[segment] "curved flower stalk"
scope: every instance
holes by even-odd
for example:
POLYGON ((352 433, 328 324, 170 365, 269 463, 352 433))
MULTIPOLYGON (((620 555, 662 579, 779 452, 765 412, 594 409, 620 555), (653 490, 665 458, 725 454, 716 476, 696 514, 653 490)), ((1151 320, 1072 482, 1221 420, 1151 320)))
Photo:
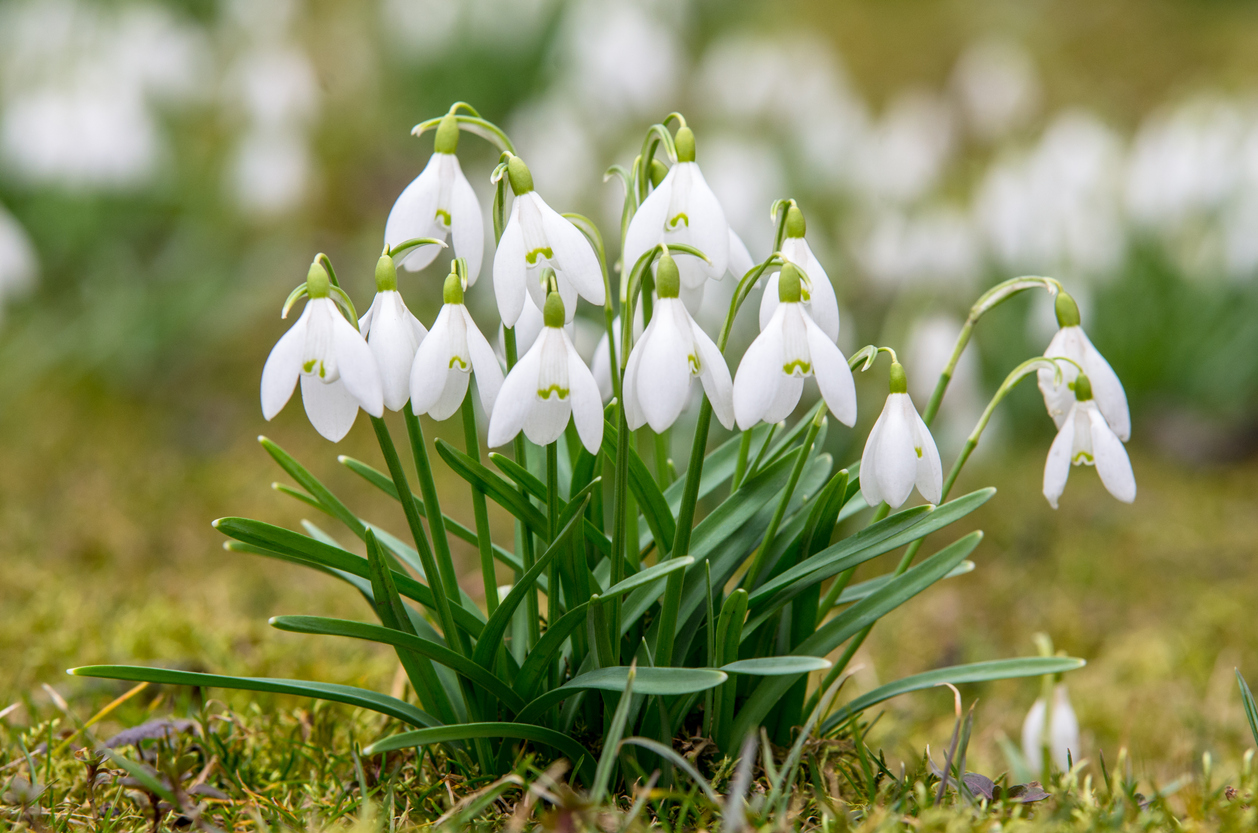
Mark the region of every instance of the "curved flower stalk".
POLYGON ((1071 756, 1078 760, 1080 747, 1079 723, 1071 704, 1065 684, 1059 683, 1052 687, 1052 703, 1050 711, 1046 697, 1038 698, 1026 716, 1022 729, 1022 746, 1024 755, 1033 772, 1039 772, 1043 765, 1045 747, 1052 763, 1064 772, 1068 770, 1071 756))
MULTIPOLYGON (((455 117, 446 116, 438 128, 433 153, 424 169, 400 194, 387 218, 384 238, 386 247, 394 247, 414 238, 433 238, 443 241, 451 235, 456 256, 464 258, 468 268, 467 285, 474 284, 481 268, 484 250, 483 214, 475 193, 462 171, 456 154, 459 130, 455 117)), ((429 265, 437 255, 438 247, 418 247, 401 258, 401 265, 409 271, 417 271, 429 265)))
MULTIPOLYGON (((677 132, 675 141, 677 162, 642 203, 630 222, 625 238, 623 261, 628 269, 647 251, 661 243, 668 245, 679 243, 693 246, 707 256, 708 262, 692 257, 686 257, 678 263, 683 296, 692 303, 695 299, 689 291, 700 289, 709 278, 721 279, 731 264, 730 251, 732 233, 719 202, 707 184, 695 159, 694 132, 684 125, 677 132)), ((734 258, 741 261, 746 250, 739 240, 740 253, 734 258)))
POLYGON ((1060 429, 1050 449, 1044 473, 1043 494, 1055 510, 1068 478, 1071 465, 1095 465, 1104 487, 1117 499, 1126 503, 1134 502, 1136 494, 1136 485, 1129 458, 1121 442, 1100 410, 1094 398, 1089 377, 1081 373, 1076 375, 1073 392, 1075 400, 1062 422, 1060 429))
POLYGON ((583 362, 563 327, 565 318, 563 300, 555 290, 548 297, 544 308, 545 326, 541 335, 529 350, 514 366, 505 379, 490 418, 488 433, 488 446, 495 447, 506 445, 522 430, 530 441, 538 445, 546 445, 555 441, 561 436, 571 416, 582 443, 589 452, 596 455, 602 443, 603 413, 597 385, 591 372, 583 362))
POLYGON ((300 317, 274 347, 264 366, 261 383, 261 402, 264 417, 269 421, 286 405, 300 377, 303 402, 308 418, 321 435, 335 443, 343 438, 354 423, 359 407, 376 417, 383 416, 384 398, 381 377, 372 351, 355 326, 343 316, 331 294, 345 295, 340 289, 331 285, 328 273, 317 259, 310 267, 305 285, 290 297, 289 304, 303 293, 309 298, 300 317))
POLYGON ((603 305, 606 297, 601 267, 590 242, 575 225, 548 206, 534 190, 531 174, 520 157, 510 156, 505 169, 515 198, 495 256, 493 268, 495 293, 500 315, 505 326, 514 327, 522 314, 526 292, 540 310, 547 301, 543 273, 547 265, 554 270, 557 287, 569 321, 573 319, 578 295, 596 305, 603 305))
POLYGON ((459 275, 453 271, 446 279, 444 287, 444 305, 427 336, 419 346, 409 373, 409 385, 413 412, 417 415, 427 414, 435 420, 445 420, 457 411, 465 398, 471 374, 475 373, 479 395, 486 415, 491 413, 503 382, 503 374, 493 350, 465 307, 462 283, 459 275))
MULTIPOLYGON (((837 299, 829 277, 805 241, 806 223, 801 210, 793 204, 787 210, 785 229, 786 233, 779 250, 783 258, 797 267, 801 274, 801 301, 814 321, 831 340, 837 343, 840 327, 840 320, 837 299)), ((775 272, 768 279, 762 299, 759 316, 761 330, 767 325, 779 303, 777 289, 779 273, 775 272)))
POLYGON ((1058 293, 1055 304, 1060 329, 1050 342, 1043 356, 1049 358, 1066 358, 1075 364, 1063 363, 1060 383, 1055 379, 1053 371, 1044 369, 1039 370, 1038 381, 1048 412, 1060 430, 1076 400, 1072 392, 1077 376, 1082 372, 1088 376, 1096 406, 1118 438, 1126 443, 1130 436, 1130 420, 1128 404, 1122 384, 1110 365, 1092 344, 1080 325, 1079 309, 1073 298, 1063 291, 1058 293))
POLYGON ((760 334, 747 350, 737 371, 733 388, 733 402, 736 421, 741 430, 747 430, 760 421, 773 423, 785 419, 795 408, 802 392, 805 376, 814 376, 826 405, 840 422, 850 427, 856 422, 857 407, 854 380, 846 360, 838 348, 811 318, 801 303, 801 278, 794 264, 788 263, 782 267, 779 283, 779 306, 760 334))
POLYGON ((862 494, 868 506, 875 506, 884 501, 894 510, 903 504, 915 485, 924 499, 933 504, 940 503, 942 490, 942 468, 939 454, 931 433, 920 417, 907 391, 907 381, 903 366, 897 361, 892 362, 890 374, 890 392, 883 410, 869 434, 861 460, 860 481, 862 494))
POLYGON ((400 411, 409 398, 411 369, 418 348, 428 332, 422 323, 409 311, 397 289, 397 274, 393 259, 386 251, 378 260, 375 272, 377 292, 370 307, 359 321, 359 329, 367 341, 380 372, 385 406, 394 411, 400 411))
POLYGON ((636 430, 646 423, 657 433, 662 433, 674 423, 688 401, 692 380, 698 377, 718 419, 729 430, 734 424, 731 377, 720 350, 694 321, 678 296, 680 286, 679 269, 671 256, 665 255, 660 258, 656 274, 657 299, 651 321, 629 355, 623 385, 628 428, 636 430))

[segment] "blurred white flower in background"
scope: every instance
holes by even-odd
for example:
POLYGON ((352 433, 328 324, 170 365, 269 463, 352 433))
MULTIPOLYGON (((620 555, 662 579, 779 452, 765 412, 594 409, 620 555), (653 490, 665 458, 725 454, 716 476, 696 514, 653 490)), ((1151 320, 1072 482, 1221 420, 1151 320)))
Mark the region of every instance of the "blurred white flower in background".
POLYGON ((951 85, 961 107, 969 133, 981 141, 992 142, 1005 138, 1011 132, 1026 126, 1039 110, 1042 94, 1034 62, 1026 49, 1016 42, 999 38, 976 41, 962 53, 951 78, 951 85))
POLYGON ((396 55, 411 64, 428 65, 438 63, 455 49, 468 45, 501 49, 525 48, 534 44, 556 4, 556 0, 431 0, 382 0, 380 17, 381 29, 396 55))
MULTIPOLYGON (((591 175, 591 171, 599 171, 606 166, 594 147, 586 128, 588 122, 581 111, 563 97, 555 95, 519 106, 513 113, 508 128, 521 158, 526 161, 536 180, 562 212, 572 210, 588 192, 599 184, 599 179, 591 175)), ((623 189, 616 189, 619 193, 615 216, 618 223, 620 202, 623 198, 623 189)))
MULTIPOLYGON (((911 327, 901 355, 907 374, 910 395, 923 410, 927 407, 940 375, 950 359, 962 326, 962 320, 947 313, 930 313, 917 319, 911 327)), ((977 343, 971 342, 959 359, 946 393, 930 428, 939 446, 951 453, 958 451, 982 414, 986 403, 981 381, 981 369, 977 343)), ((985 442, 975 450, 980 454, 991 445, 985 442)), ((998 426, 989 425, 989 432, 998 426)), ((993 418, 1001 417, 998 411, 993 418)))
POLYGON ((0 302, 9 297, 22 294, 32 287, 38 271, 38 261, 36 253, 25 230, 9 212, 0 205, 0 302))
POLYGON ((954 150, 954 118, 946 100, 925 90, 911 90, 902 93, 894 99, 880 119, 872 126, 856 151, 851 181, 857 192, 872 202, 910 203, 926 195, 938 182, 954 150))
POLYGON ((907 287, 957 289, 969 289, 978 276, 982 256, 978 238, 968 214, 954 207, 936 206, 913 212, 896 209, 885 209, 872 216, 867 229, 856 238, 856 258, 867 274, 888 289, 907 287))

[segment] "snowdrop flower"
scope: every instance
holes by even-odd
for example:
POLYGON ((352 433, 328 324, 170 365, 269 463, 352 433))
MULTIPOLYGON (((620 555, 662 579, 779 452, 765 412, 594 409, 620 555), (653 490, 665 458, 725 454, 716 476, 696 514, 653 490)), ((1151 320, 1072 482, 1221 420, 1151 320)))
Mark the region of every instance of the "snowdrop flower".
POLYGON ((457 411, 465 398, 471 373, 475 373, 481 403, 486 414, 491 414, 503 381, 503 373, 492 348, 477 326, 465 307, 462 283, 457 273, 451 273, 446 279, 444 287, 444 305, 427 336, 418 347, 410 373, 411 407, 416 415, 427 414, 435 420, 445 420, 457 411))
POLYGON ((269 421, 283 408, 300 377, 303 402, 310 422, 322 436, 334 442, 343 438, 354 423, 359 407, 375 417, 382 417, 384 404, 381 376, 371 349, 352 323, 344 317, 333 298, 328 273, 317 260, 310 268, 304 290, 309 299, 299 319, 275 345, 264 366, 261 383, 261 401, 264 417, 269 421))
POLYGON ((385 406, 394 411, 400 411, 409 397, 411 369, 417 349, 429 331, 407 308, 397 288, 397 272, 392 258, 386 251, 378 261, 375 272, 377 293, 371 306, 359 321, 359 329, 366 339, 380 372, 385 406))
POLYGON ((870 433, 861 459, 860 474, 861 491, 868 506, 875 506, 884 501, 893 509, 903 505, 915 485, 922 497, 935 505, 941 500, 942 472, 940 457, 931 433, 917 412, 907 391, 907 381, 903 366, 897 361, 892 362, 890 374, 890 392, 883 410, 870 433))
POLYGON ((785 419, 798 403, 806 376, 815 376, 822 396, 830 410, 840 422, 850 427, 856 420, 856 399, 854 381, 846 360, 838 348, 811 318, 801 302, 801 277, 797 268, 789 262, 782 267, 778 285, 780 303, 760 334, 747 350, 737 372, 733 388, 733 402, 736 421, 741 430, 747 430, 760 421, 773 423, 785 419))
POLYGON ((562 298, 558 292, 551 292, 544 306, 545 325, 542 335, 508 373, 490 418, 488 433, 488 446, 497 447, 508 444, 522 429, 528 439, 538 445, 546 445, 555 441, 562 435, 571 416, 583 445, 595 455, 601 446, 603 431, 603 411, 597 385, 591 372, 584 364, 564 328, 565 313, 562 298))
POLYGON ((1059 683, 1053 688, 1051 713, 1044 697, 1038 698, 1025 718, 1022 730, 1022 741, 1023 753, 1032 770, 1038 772, 1043 766, 1045 745, 1052 761, 1062 772, 1069 769, 1068 751, 1077 761, 1079 749, 1079 725, 1064 684, 1059 683), (1048 724, 1048 731, 1045 735, 1046 716, 1048 724))
POLYGON ((1122 384, 1109 364, 1092 344, 1081 327, 1078 307, 1073 298, 1062 291, 1056 298, 1056 313, 1060 328, 1043 355, 1048 358, 1063 358, 1071 361, 1058 363, 1061 370, 1061 383, 1057 385, 1054 371, 1045 368, 1038 371, 1038 384, 1044 397, 1046 408, 1060 430, 1076 400, 1071 390, 1080 371, 1088 376, 1096 406, 1114 433, 1122 441, 1128 441, 1130 434, 1130 419, 1128 405, 1122 384))
POLYGON ((1043 479, 1043 493, 1055 510, 1068 478, 1071 465, 1095 465, 1104 487, 1115 497, 1125 503, 1133 502, 1136 495, 1136 485, 1129 458, 1121 442, 1106 420, 1093 397, 1093 390, 1088 376, 1080 373, 1074 381, 1074 395, 1076 400, 1067 413, 1049 452, 1043 479))
POLYGON ((659 244, 688 244, 703 252, 709 262, 687 256, 678 265, 683 290, 693 290, 703 286, 708 278, 721 279, 730 264, 731 231, 719 202, 706 182, 695 160, 694 132, 683 126, 677 132, 675 140, 678 161, 668 172, 634 214, 626 234, 623 260, 626 269, 630 269, 644 253, 659 244))
POLYGON ((657 433, 662 433, 674 423, 688 401, 692 380, 698 377, 719 421, 729 430, 734 424, 731 377, 720 350, 695 322, 678 296, 680 287, 679 269, 672 257, 665 255, 660 258, 656 273, 657 299, 650 322, 629 355, 623 383, 628 428, 636 430, 646 423, 657 433))
MULTIPOLYGON (((787 209, 786 234, 781 246, 781 254, 784 259, 794 264, 801 273, 801 301, 813 320, 831 341, 837 342, 840 326, 838 304, 830 279, 804 239, 806 225, 803 213, 793 204, 787 209)), ((769 277, 762 299, 759 316, 761 330, 767 325, 778 305, 778 272, 769 277)))
POLYGON ((604 305, 605 295, 601 267, 590 243, 578 228, 547 205, 533 189, 533 180, 528 168, 519 157, 511 156, 506 172, 515 198, 509 218, 500 240, 493 264, 494 287, 500 315, 505 326, 514 327, 522 312, 526 291, 539 309, 547 302, 542 274, 547 265, 554 270, 558 289, 568 320, 572 320, 578 295, 599 306, 604 305))
MULTIPOLYGON (((443 240, 452 235, 455 254, 467 262, 467 285, 475 284, 482 264, 484 245, 483 220, 479 200, 462 171, 456 154, 459 132, 455 118, 447 115, 437 129, 433 154, 422 172, 403 191, 395 203, 386 222, 385 245, 391 248, 409 239, 425 237, 443 240)), ((439 247, 415 247, 401 259, 401 265, 409 271, 417 271, 429 265, 436 257, 439 247)))

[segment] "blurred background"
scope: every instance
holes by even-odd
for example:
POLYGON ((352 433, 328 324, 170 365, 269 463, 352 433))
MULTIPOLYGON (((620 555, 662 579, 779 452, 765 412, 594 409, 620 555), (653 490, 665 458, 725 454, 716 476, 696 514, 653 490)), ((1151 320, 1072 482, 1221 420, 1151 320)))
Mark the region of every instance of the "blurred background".
MULTIPOLYGON (((317 251, 327 252, 360 309, 368 303, 388 208, 428 159, 432 137, 411 138, 410 127, 464 99, 509 132, 551 206, 593 216, 615 247, 622 193, 604 169, 633 161, 646 126, 681 109, 698 135, 698 163, 757 261, 772 246, 771 200, 796 197, 841 303, 845 351, 873 341, 901 349, 916 402, 923 406, 974 296, 1000 279, 1030 273, 1058 277, 1081 303, 1085 328, 1125 382, 1133 411, 1132 455, 1141 494, 1132 508, 1108 499, 1093 472, 1076 468, 1058 513, 1038 493, 1052 426, 1031 383, 1011 397, 960 485, 1002 489, 974 523, 988 532, 975 573, 936 588, 888 620, 860 654, 859 687, 945 664, 1032 653, 1037 630, 1091 665, 1069 678, 1088 756, 1129 746, 1141 771, 1169 779, 1207 750, 1238 761, 1245 728, 1231 668, 1258 676, 1258 641, 1249 621, 1258 599, 1258 410, 1258 6, 1226 0, 1144 0, 1031 2, 611 0, 220 0, 7 0, 0 4, 0 661, 0 705, 27 703, 6 721, 21 725, 48 700, 41 683, 93 702, 116 692, 62 677, 64 667, 98 661, 159 661, 235 673, 308 675, 388 689, 396 664, 385 652, 270 632, 264 619, 276 613, 365 614, 339 585, 223 551, 208 521, 232 513, 296 525, 303 509, 266 487, 279 474, 252 439, 265 430, 352 501, 373 499, 334 459, 340 453, 377 460, 363 424, 337 447, 316 437, 295 402, 270 426, 260 416, 256 388, 265 356, 285 327, 278 309, 317 251)), ((1026 293, 984 319, 946 400, 937 434, 947 464, 1005 372, 1046 345, 1056 327, 1046 295, 1026 293)), ((948 741, 951 699, 926 693, 892 703, 873 736, 892 760, 948 741)), ((996 739, 1017 734, 1036 682, 982 689, 973 762, 993 774, 1004 768, 996 739)), ((829 448, 841 464, 855 459, 886 388, 882 368, 862 380, 860 431, 830 430, 829 448)), ((438 308, 444 258, 402 283, 410 308, 429 324, 438 308)), ((493 148, 464 133, 461 163, 488 211, 493 148)), ((496 327, 488 265, 468 301, 485 331, 496 327)), ((749 309, 733 342, 736 355, 756 332, 749 309)), ((581 323, 579 346, 592 353, 598 321, 581 323)))

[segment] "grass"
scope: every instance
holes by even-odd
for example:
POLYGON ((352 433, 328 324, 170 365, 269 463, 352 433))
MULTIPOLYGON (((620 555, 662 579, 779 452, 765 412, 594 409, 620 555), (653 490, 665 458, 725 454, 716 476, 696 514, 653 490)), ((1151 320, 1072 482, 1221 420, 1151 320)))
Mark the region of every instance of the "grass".
MULTIPOLYGON (((924 806, 915 784, 931 782, 921 756, 928 744, 940 763, 954 728, 951 694, 924 692, 891 701, 865 737, 890 772, 871 790, 850 741, 815 745, 816 773, 807 772, 794 825, 827 829, 898 827, 901 812, 913 812, 921 829, 1086 829, 1165 827, 1170 815, 1213 830, 1255 824, 1248 798, 1258 786, 1241 756, 1251 743, 1232 669, 1238 665, 1253 680, 1258 639, 1243 624, 1258 600, 1252 542, 1258 535, 1251 497, 1258 466, 1189 470, 1135 450, 1141 495, 1132 509, 1106 499, 1092 472, 1076 469, 1060 512, 1053 513, 1038 494, 1043 450, 1016 451, 969 474, 970 485, 997 484, 1002 491, 972 522, 988 532, 974 574, 934 587, 908 611, 888 617, 857 656, 863 667, 847 691, 872 687, 876 681, 961 661, 1033 653, 1031 636, 1039 630, 1090 665, 1067 679, 1084 730, 1081 771, 1048 787, 1054 798, 1033 807, 924 806), (1099 752, 1116 768, 1121 748, 1135 786, 1103 787, 1099 752), (1172 784, 1173 794, 1142 809, 1132 795, 1154 796, 1172 784), (842 812, 826 822, 826 801, 842 812), (1213 754, 1208 778, 1201 757, 1213 754)), ((403 685, 392 655, 373 646, 275 632, 265 618, 282 612, 369 618, 361 602, 317 575, 223 551, 209 519, 242 511, 286 525, 299 523, 302 507, 265 487, 277 472, 251 438, 265 425, 253 409, 252 392, 209 381, 171 380, 167 393, 130 394, 82 385, 50 385, 12 406, 0 421, 0 529, 4 578, 0 585, 0 744, 0 819, 18 821, 31 780, 47 786, 24 823, 45 829, 146 829, 152 819, 138 790, 130 799, 116 764, 102 768, 94 805, 117 813, 93 822, 87 762, 69 747, 48 758, 36 751, 51 738, 54 746, 128 687, 63 676, 69 666, 100 662, 158 662, 226 673, 302 677, 396 691, 403 685)), ((256 699, 213 690, 210 704, 189 702, 187 692, 147 689, 91 727, 99 740, 151 719, 192 714, 203 718, 204 736, 183 735, 154 765, 191 753, 183 768, 195 778, 218 756, 204 780, 226 798, 197 798, 222 829, 256 829, 258 820, 300 830, 359 821, 368 804, 385 830, 433 821, 483 785, 441 761, 408 753, 355 761, 355 750, 390 730, 377 717, 278 697, 256 699)), ((1028 680, 965 688, 966 704, 978 699, 967 767, 994 777, 1009 768, 999 747, 1003 736, 1015 737, 1038 684, 1028 680)), ((313 437, 296 408, 265 429, 354 499, 360 486, 334 463, 337 452, 374 460, 365 430, 335 448, 313 437)), ((511 784, 480 816, 486 825, 506 822, 523 793, 511 784)), ((684 828, 716 823, 718 809, 696 795, 684 828)), ((704 756, 699 763, 724 794, 731 766, 704 756)), ((531 763, 520 763, 515 775, 529 785, 544 777, 531 763)), ((251 379, 250 371, 227 368, 222 377, 251 379)), ((640 820, 654 818, 657 803, 647 802, 640 820)), ((472 572, 465 586, 474 595, 479 581, 472 572)))

